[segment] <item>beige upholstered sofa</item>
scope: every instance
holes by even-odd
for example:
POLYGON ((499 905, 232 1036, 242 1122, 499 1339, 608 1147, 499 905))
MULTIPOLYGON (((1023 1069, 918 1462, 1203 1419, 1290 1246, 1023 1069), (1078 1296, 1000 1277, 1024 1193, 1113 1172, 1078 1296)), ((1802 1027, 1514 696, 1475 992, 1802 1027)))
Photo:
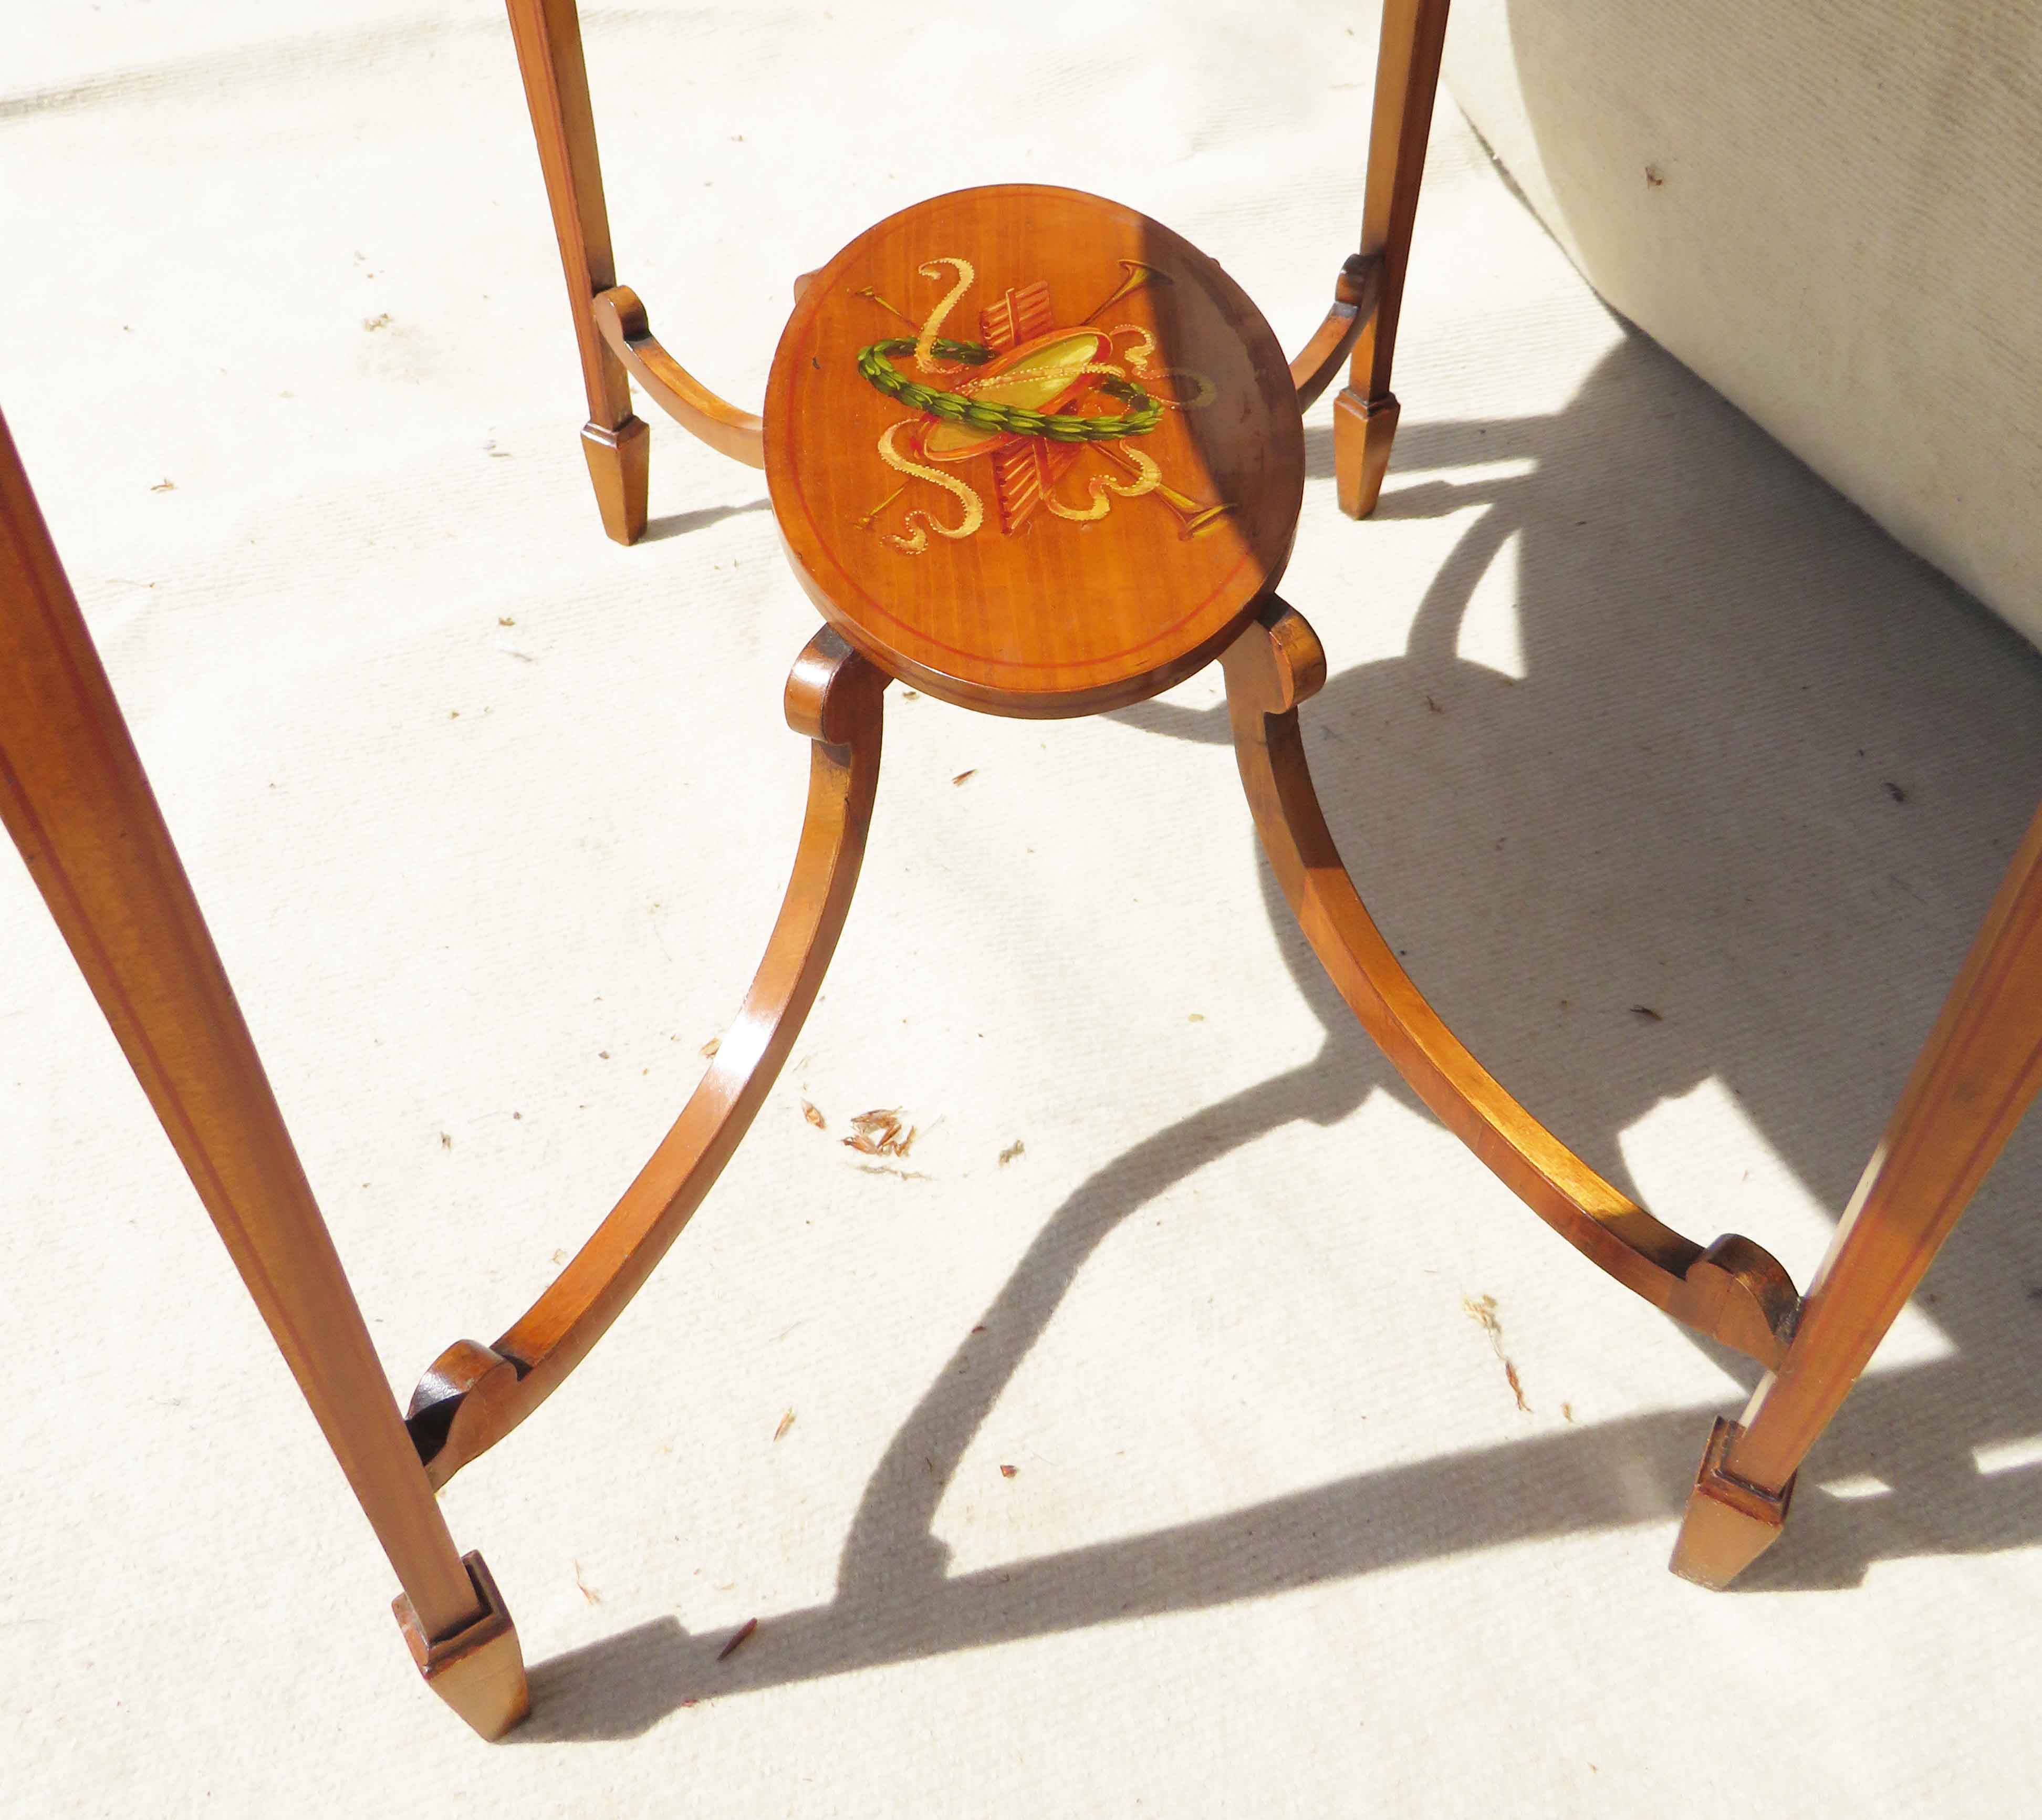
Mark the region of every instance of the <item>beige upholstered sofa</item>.
POLYGON ((1581 271, 1608 301, 1698 373, 1910 547, 1968 587, 2032 640, 2042 644, 2042 6, 2017 0, 1455 0, 1444 72, 1451 94, 1581 271))

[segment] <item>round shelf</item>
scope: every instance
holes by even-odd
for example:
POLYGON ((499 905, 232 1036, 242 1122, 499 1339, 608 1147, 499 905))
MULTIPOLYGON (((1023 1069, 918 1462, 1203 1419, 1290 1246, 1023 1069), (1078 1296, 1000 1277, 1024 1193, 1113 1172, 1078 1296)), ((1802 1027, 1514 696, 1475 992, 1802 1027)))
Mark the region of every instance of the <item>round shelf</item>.
POLYGON ((990 712, 1038 717, 1084 715, 1145 698, 1180 681, 1222 650, 1281 575, 1302 503, 1304 455, 1301 417, 1285 356, 1256 308, 1216 263, 1169 230, 1134 211, 1078 192, 1029 185, 958 191, 907 208, 862 234, 810 281, 786 326, 771 369, 763 422, 767 481, 796 572, 828 621, 878 665, 939 698, 990 712))

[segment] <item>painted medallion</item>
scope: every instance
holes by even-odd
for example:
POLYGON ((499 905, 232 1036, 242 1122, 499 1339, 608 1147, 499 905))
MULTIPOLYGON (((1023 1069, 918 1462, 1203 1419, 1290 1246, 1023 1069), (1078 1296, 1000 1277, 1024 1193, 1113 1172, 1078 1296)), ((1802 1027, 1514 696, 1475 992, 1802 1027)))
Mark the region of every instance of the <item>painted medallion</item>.
POLYGON ((775 515, 797 575, 830 621, 889 672, 948 699, 999 712, 1052 716, 1096 711, 1163 688, 1218 652, 1283 571, 1303 491, 1303 434, 1287 359, 1249 300, 1214 262, 1169 229, 1120 205, 1049 185, 1005 185, 953 193, 904 209, 857 237, 808 281, 783 333, 767 388, 763 450, 775 515))
POLYGON ((1102 324, 1135 292, 1176 281, 1168 270, 1135 259, 1120 259, 1119 282, 1076 323, 1060 323, 1050 285, 1043 278, 1003 290, 979 303, 977 341, 947 337, 943 331, 979 284, 973 262, 948 254, 920 263, 916 276, 946 286, 918 319, 868 285, 856 293, 916 331, 864 344, 855 354, 856 369, 878 392, 908 409, 878 436, 878 459, 903 480, 859 522, 904 556, 926 554, 933 538, 956 541, 975 537, 996 515, 1000 535, 1017 535, 1040 513, 1076 523, 1094 523, 1111 513, 1116 499, 1151 499, 1176 517, 1187 537, 1208 531, 1234 510, 1226 502, 1199 499, 1168 485, 1161 465, 1141 445, 1170 411, 1206 410, 1218 398, 1214 383, 1195 370, 1164 365, 1153 330, 1138 322, 1102 324), (949 495, 949 507, 928 498, 930 488, 949 495), (997 511, 988 515, 984 495, 989 489, 997 511))

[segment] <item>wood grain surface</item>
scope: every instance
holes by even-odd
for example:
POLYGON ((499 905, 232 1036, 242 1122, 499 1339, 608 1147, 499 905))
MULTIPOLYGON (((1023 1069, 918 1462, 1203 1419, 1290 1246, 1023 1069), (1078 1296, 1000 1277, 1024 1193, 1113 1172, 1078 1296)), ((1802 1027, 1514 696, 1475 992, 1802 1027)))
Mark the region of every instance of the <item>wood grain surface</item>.
POLYGON ((628 545, 644 533, 649 480, 649 438, 645 424, 633 415, 625 365, 598 331, 592 300, 616 284, 615 266, 576 0, 507 0, 507 7, 560 252, 589 412, 582 444, 606 535, 628 545))
POLYGON ((641 387, 676 422, 717 451, 755 468, 764 466, 760 419, 725 400, 683 366, 652 333, 642 301, 629 287, 618 286, 597 295, 591 307, 599 334, 641 387))
POLYGON ((1382 17, 1359 254, 1380 261, 1374 306, 1358 317, 1348 380, 1335 400, 1336 495, 1340 510, 1351 517, 1367 517, 1375 510, 1384 480, 1401 411, 1390 382, 1405 276, 1422 180, 1450 0, 1386 0, 1382 17))
MULTIPOLYGON (((797 572, 828 619, 880 667, 946 700, 1007 715, 1084 715, 1146 698, 1187 675, 1224 648, 1283 570, 1302 499, 1302 419, 1286 357, 1252 303, 1214 262, 1169 230, 1131 210, 1070 189, 1008 185, 956 193, 904 210, 855 239, 805 288, 775 354, 764 413, 767 472, 776 514, 797 572), (937 334, 1003 353, 1036 342, 1052 360, 1088 327, 1102 332, 1096 361, 1146 386, 1166 406, 1151 433, 1067 447, 1030 438, 986 436, 916 463, 945 476, 940 483, 889 466, 880 444, 912 454, 936 426, 926 412, 878 388, 859 368, 860 350, 888 339, 912 341, 954 292, 937 334), (1141 459, 1153 462, 1161 483, 1142 491, 1141 459)), ((1128 408, 1092 378, 1075 396, 1045 399, 1041 409, 1109 417, 1128 408)), ((891 361, 900 374, 943 392, 970 384, 975 370, 950 362, 928 373, 905 351, 891 361)))
POLYGON ((1726 1234, 1705 1248, 1665 1225, 1593 1169, 1508 1092, 1463 1046, 1419 990, 1369 915, 1334 844, 1311 779, 1297 710, 1324 683, 1325 653, 1303 618, 1274 596, 1224 657, 1230 716, 1241 778, 1271 867, 1306 938, 1357 1020, 1440 1121, 1542 1219, 1606 1272, 1676 1319, 1769 1367, 1780 1362, 1796 1298, 1791 1278, 1770 1253, 1742 1235, 1726 1234))
POLYGON ((743 1140, 790 1053, 820 988, 847 917, 858 875, 877 790, 886 679, 825 628, 805 648, 790 672, 785 701, 789 725, 812 740, 809 794, 791 879, 758 973, 702 1080, 659 1145, 596 1230, 535 1303, 491 1346, 462 1340, 446 1348, 423 1375, 407 1413, 411 1439, 435 1488, 518 1425, 560 1385, 614 1321, 683 1230, 743 1140))
MULTIPOLYGON (((480 1616, 480 1600, 401 1421, 379 1359, 224 969, 11 441, 0 421, 0 819, 6 827, 398 1576, 417 1635, 430 1644, 466 1632, 480 1616)), ((507 1693, 472 1721, 480 1727, 515 1722, 507 1693)), ((166 1318, 198 1318, 191 1310, 166 1310, 166 1318)))
POLYGON ((1672 1561, 1674 1572, 1711 1588, 1728 1585, 1780 1533, 1799 1468, 1864 1370, 2042 1087, 2042 812, 2037 813, 2009 866, 1800 1308, 1791 1345, 1736 1423, 1719 1422, 1699 1474, 1672 1561))

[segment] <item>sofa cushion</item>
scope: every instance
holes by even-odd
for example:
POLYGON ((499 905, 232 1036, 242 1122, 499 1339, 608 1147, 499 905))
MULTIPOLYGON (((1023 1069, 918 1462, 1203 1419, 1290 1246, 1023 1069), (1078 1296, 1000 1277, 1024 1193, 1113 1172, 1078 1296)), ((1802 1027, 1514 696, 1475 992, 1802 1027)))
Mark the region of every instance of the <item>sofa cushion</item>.
POLYGON ((2023 0, 1868 0, 1797 6, 1727 0, 1455 0, 1444 77, 1455 98, 1576 264, 1608 303, 1681 358, 1913 549, 1957 579, 2036 643, 2042 638, 2042 13, 2023 0))

